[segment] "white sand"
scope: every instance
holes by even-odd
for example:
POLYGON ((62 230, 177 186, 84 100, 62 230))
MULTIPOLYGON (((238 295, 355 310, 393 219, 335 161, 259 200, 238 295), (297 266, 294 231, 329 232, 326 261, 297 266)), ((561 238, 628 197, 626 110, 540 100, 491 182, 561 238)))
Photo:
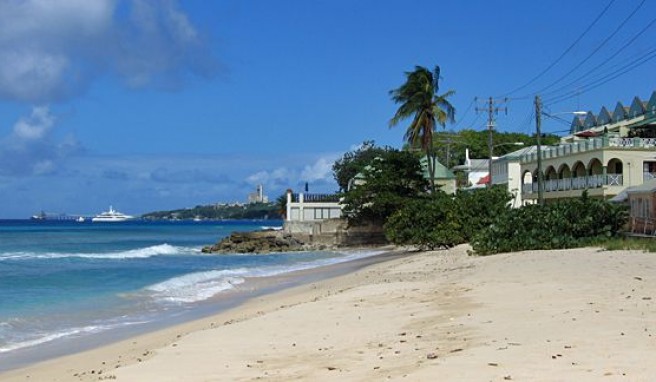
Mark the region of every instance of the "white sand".
POLYGON ((354 273, 258 298, 238 308, 212 318, 171 328, 105 347, 0 375, 1 381, 73 381, 82 380, 153 381, 291 381, 368 381, 391 380, 424 381, 651 381, 656 375, 656 254, 620 251, 608 252, 595 249, 526 252, 485 257, 468 257, 465 245, 449 251, 409 254, 407 258, 377 264, 354 273))

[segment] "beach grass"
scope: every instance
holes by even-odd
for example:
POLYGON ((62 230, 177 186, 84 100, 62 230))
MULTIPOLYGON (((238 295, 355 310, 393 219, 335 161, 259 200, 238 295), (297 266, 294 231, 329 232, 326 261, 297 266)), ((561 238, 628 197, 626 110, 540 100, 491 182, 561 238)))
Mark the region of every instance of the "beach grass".
POLYGON ((598 245, 607 250, 613 251, 622 250, 635 250, 647 252, 656 252, 656 237, 642 237, 626 236, 624 237, 617 237, 603 240, 598 243, 598 245))

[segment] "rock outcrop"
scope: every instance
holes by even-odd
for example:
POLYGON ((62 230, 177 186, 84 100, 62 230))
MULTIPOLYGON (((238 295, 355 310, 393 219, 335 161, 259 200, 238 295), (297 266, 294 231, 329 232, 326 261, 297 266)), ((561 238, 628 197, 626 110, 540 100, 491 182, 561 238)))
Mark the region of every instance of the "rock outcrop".
POLYGON ((326 245, 315 245, 301 241, 300 239, 282 231, 270 230, 246 232, 235 232, 213 245, 202 248, 202 253, 260 253, 283 252, 326 249, 326 245))

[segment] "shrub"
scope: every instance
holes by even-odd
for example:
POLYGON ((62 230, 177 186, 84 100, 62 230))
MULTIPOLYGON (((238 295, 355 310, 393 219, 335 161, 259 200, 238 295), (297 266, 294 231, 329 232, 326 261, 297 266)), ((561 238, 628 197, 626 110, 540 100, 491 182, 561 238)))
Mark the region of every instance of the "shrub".
POLYGON ((476 233, 490 226, 498 216, 502 215, 510 210, 509 203, 512 198, 504 186, 495 186, 494 187, 470 191, 462 191, 457 193, 455 197, 456 218, 460 220, 460 225, 462 228, 462 234, 466 241, 470 241, 476 233))
POLYGON ((410 200, 388 219, 384 227, 387 238, 393 243, 397 244, 414 245, 421 249, 449 248, 464 242, 460 221, 456 216, 457 211, 455 203, 452 198, 440 192, 434 195, 422 198, 410 200))
POLYGON ((500 215, 488 229, 478 232, 471 241, 473 249, 477 254, 485 255, 503 252, 542 249, 557 249, 574 247, 586 245, 602 238, 615 237, 626 221, 627 215, 624 207, 612 204, 600 199, 590 199, 585 192, 580 199, 570 199, 542 206, 533 205, 511 210, 504 214, 500 215))

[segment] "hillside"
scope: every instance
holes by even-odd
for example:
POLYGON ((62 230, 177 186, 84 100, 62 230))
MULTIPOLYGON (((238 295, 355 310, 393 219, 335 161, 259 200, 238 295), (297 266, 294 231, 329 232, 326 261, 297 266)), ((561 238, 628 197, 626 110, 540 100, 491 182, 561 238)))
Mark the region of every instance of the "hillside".
POLYGON ((225 204, 201 205, 190 208, 166 211, 158 211, 147 213, 141 216, 145 219, 160 220, 184 220, 201 219, 205 220, 232 219, 257 219, 278 220, 283 218, 279 212, 279 207, 272 203, 253 203, 249 204, 225 204))

